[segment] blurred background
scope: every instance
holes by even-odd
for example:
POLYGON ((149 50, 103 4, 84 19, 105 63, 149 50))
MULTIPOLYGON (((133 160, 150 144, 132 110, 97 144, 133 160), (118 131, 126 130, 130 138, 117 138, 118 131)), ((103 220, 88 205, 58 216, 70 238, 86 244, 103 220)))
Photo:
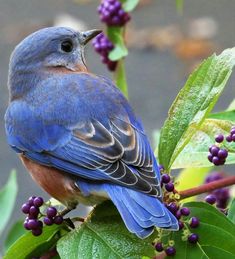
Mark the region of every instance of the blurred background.
MULTIPOLYGON (((197 64, 214 52, 219 53, 224 49, 235 46, 235 21, 234 17, 235 9, 235 1, 225 0, 185 0, 183 14, 179 14, 176 9, 174 0, 142 0, 136 10, 132 13, 132 17, 127 34, 127 42, 129 49, 129 55, 126 61, 127 77, 129 85, 130 102, 137 114, 142 120, 148 135, 152 140, 152 134, 155 129, 160 129, 167 115, 168 110, 177 93, 184 84, 189 74, 197 64)), ((18 218, 23 216, 20 211, 21 204, 31 195, 40 195, 45 198, 49 197, 37 187, 24 169, 16 155, 8 146, 5 139, 4 122, 4 115, 8 101, 7 78, 9 57, 15 46, 27 35, 40 28, 50 26, 68 26, 80 29, 103 28, 96 11, 99 1, 93 0, 10 0, 6 1, 0 0, 0 76, 1 80, 0 109, 1 122, 0 127, 0 189, 7 180, 9 173, 14 167, 17 171, 17 176, 19 187, 17 201, 10 225, 18 218)), ((90 43, 86 50, 87 65, 92 72, 110 77, 112 76, 101 63, 99 57, 94 51, 90 43)), ((234 98, 234 89, 235 75, 233 75, 217 105, 216 110, 225 109, 234 98)))

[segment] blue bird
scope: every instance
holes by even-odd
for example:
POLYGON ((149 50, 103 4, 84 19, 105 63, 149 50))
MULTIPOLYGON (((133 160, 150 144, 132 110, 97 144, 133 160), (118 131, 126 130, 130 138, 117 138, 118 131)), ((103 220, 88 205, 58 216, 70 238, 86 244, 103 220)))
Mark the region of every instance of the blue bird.
POLYGON ((136 117, 127 100, 112 81, 102 76, 95 75, 88 71, 84 56, 84 46, 101 31, 93 30, 85 32, 77 32, 69 28, 59 27, 50 27, 39 30, 25 38, 14 50, 10 59, 8 84, 10 95, 10 102, 5 115, 5 124, 8 143, 17 153, 34 180, 50 195, 60 201, 71 210, 80 202, 88 205, 97 204, 109 198, 117 208, 128 230, 141 238, 149 236, 156 227, 178 230, 178 221, 164 205, 162 201, 162 194, 160 186, 160 175, 157 163, 140 121, 136 117))

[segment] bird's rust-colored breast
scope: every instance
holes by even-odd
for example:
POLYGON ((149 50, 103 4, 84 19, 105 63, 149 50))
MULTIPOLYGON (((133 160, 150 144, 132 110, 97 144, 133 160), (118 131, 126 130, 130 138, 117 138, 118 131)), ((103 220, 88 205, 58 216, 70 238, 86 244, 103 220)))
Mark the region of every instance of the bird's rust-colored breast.
POLYGON ((76 197, 80 195, 79 189, 75 186, 75 182, 73 178, 65 173, 59 170, 54 168, 41 165, 34 162, 30 160, 23 155, 20 155, 20 158, 24 165, 31 175, 34 181, 42 187, 47 193, 67 206, 71 206, 76 205, 77 202, 76 197))

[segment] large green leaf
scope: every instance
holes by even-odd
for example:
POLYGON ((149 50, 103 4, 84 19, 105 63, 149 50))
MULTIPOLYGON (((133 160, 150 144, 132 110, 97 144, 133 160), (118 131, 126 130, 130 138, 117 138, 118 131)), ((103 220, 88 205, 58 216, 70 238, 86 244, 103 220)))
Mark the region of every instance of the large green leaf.
POLYGON ((219 112, 210 114, 208 117, 209 118, 223 120, 228 120, 235 123, 235 110, 231 110, 229 111, 219 112))
POLYGON ((20 259, 31 259, 32 257, 36 257, 40 256, 50 249, 53 245, 55 245, 57 241, 60 237, 59 233, 63 226, 54 225, 52 226, 47 226, 43 228, 43 234, 37 237, 33 236, 32 233, 28 232, 28 233, 22 236, 11 246, 10 247, 6 254, 3 258, 6 259, 11 259, 15 258, 20 259))
MULTIPOLYGON (((206 258, 221 259, 219 258, 234 259, 235 257, 235 225, 231 221, 227 219, 225 215, 212 206, 208 204, 200 202, 191 202, 184 205, 189 208, 191 212, 190 216, 188 218, 192 216, 197 216, 200 220, 200 224, 198 228, 188 228, 192 233, 196 233, 199 235, 199 239, 198 243, 194 245, 190 244, 186 241, 182 241, 182 237, 183 231, 181 230, 177 232, 170 234, 170 239, 174 239, 176 250, 176 256, 173 258, 180 259, 185 258, 189 259, 206 258)), ((164 238, 165 243, 167 240, 167 235, 164 238)))
MULTIPOLYGON (((230 134, 230 130, 233 122, 225 120, 210 119, 206 119, 201 126, 196 132, 189 142, 184 148, 174 162, 172 166, 173 169, 180 168, 203 167, 208 167, 213 165, 208 161, 207 157, 209 153, 208 148, 215 143, 214 137, 218 134, 222 134, 226 136, 230 134)), ((235 143, 228 143, 224 141, 223 145, 229 152, 228 158, 226 160, 226 164, 235 164, 235 143)))
POLYGON ((17 183, 16 174, 17 173, 13 170, 10 175, 8 180, 6 184, 0 192, 0 203, 1 207, 0 220, 0 234, 1 236, 1 232, 5 229, 6 225, 9 220, 14 207, 16 197, 18 188, 17 183))
POLYGON ((113 61, 115 61, 119 60, 124 57, 127 56, 128 52, 128 51, 125 45, 123 37, 123 29, 122 27, 114 26, 109 26, 107 29, 108 38, 109 38, 114 45, 114 49, 109 53, 109 59, 113 61))
POLYGON ((57 248, 61 259, 86 259, 101 258, 124 259, 122 258, 135 259, 142 258, 142 256, 147 256, 151 257, 154 256, 154 250, 151 244, 151 238, 149 238, 142 240, 138 238, 127 230, 117 210, 111 202, 105 202, 94 209, 90 217, 86 222, 81 225, 81 227, 71 232, 58 241, 57 248))
POLYGON ((195 72, 190 76, 185 85, 181 90, 170 108, 168 117, 163 126, 161 133, 159 148, 159 158, 160 162, 168 172, 177 157, 199 128, 214 106, 224 88, 227 81, 232 73, 232 69, 235 63, 235 48, 232 49, 228 49, 224 51, 218 56, 214 55, 203 62, 195 72))
POLYGON ((11 245, 19 238, 24 234, 28 232, 27 231, 23 226, 23 220, 20 220, 16 222, 15 223, 11 228, 5 240, 4 245, 4 252, 6 252, 11 245))
POLYGON ((230 207, 229 205, 228 216, 227 216, 235 225, 235 197, 231 202, 230 207))

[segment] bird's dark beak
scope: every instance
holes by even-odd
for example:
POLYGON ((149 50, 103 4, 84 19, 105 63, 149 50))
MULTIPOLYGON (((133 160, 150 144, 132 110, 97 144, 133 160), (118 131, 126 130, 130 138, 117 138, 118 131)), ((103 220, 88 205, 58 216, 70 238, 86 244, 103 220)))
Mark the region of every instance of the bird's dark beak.
POLYGON ((85 32, 81 32, 81 37, 80 42, 82 45, 86 45, 89 41, 102 32, 102 30, 98 30, 94 29, 95 30, 90 30, 85 32))

